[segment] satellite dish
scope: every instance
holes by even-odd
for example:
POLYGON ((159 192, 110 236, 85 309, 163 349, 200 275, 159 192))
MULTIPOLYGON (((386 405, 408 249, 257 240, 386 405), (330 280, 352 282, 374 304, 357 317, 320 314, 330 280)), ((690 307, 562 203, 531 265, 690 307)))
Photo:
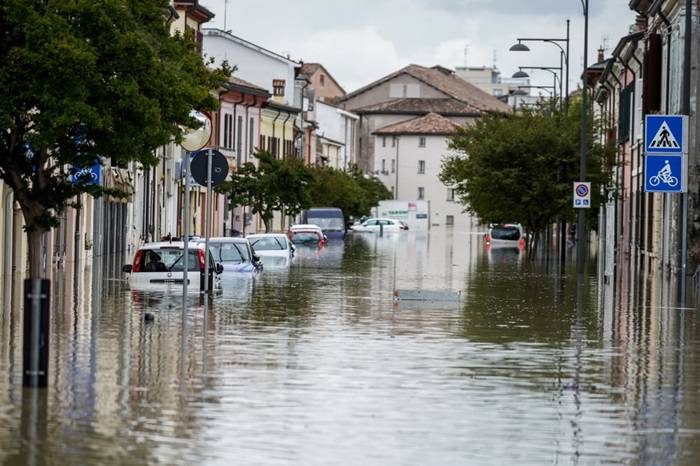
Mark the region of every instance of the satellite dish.
POLYGON ((211 121, 207 115, 198 111, 191 111, 190 116, 200 122, 201 126, 196 129, 186 129, 183 135, 181 146, 186 150, 190 152, 199 151, 207 145, 212 133, 212 126, 211 121))

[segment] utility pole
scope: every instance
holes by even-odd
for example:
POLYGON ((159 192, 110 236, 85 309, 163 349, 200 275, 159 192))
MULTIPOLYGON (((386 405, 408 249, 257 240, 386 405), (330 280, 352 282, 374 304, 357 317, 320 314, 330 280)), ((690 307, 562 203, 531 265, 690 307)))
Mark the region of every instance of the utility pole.
MULTIPOLYGON (((582 99, 581 120, 581 148, 579 181, 584 182, 586 178, 586 167, 588 148, 588 88, 586 72, 588 67, 588 40, 589 18, 589 0, 582 0, 584 15, 584 47, 582 99)), ((585 268, 586 239, 585 209, 578 209, 577 242, 577 274, 579 283, 583 283, 583 276, 585 268)))
MULTIPOLYGON (((684 46, 684 60, 681 113, 690 117, 691 100, 691 80, 692 24, 693 0, 686 0, 685 5, 685 23, 684 46)), ((688 196, 687 192, 682 192, 680 198, 680 206, 681 212, 679 224, 680 250, 679 265, 680 269, 679 292, 679 305, 684 307, 686 299, 687 252, 688 226, 688 196)), ((686 155, 689 159, 690 154, 686 155)))

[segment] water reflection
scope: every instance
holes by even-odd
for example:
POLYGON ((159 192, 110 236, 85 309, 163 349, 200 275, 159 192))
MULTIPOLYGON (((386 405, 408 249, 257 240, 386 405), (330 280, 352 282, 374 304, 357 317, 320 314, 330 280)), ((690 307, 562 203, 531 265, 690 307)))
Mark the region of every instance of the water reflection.
POLYGON ((74 273, 55 273, 49 390, 25 391, 21 389, 21 316, 17 309, 3 307, 0 324, 0 464, 140 464, 247 463, 264 464, 491 464, 594 463, 695 464, 700 456, 697 376, 698 324, 695 312, 668 305, 665 281, 646 271, 636 278, 644 286, 615 288, 615 283, 598 284, 593 276, 577 294, 576 280, 522 254, 484 248, 480 233, 439 230, 400 236, 355 235, 319 250, 300 250, 289 267, 235 279, 209 302, 193 294, 185 302, 175 293, 130 291, 119 277, 118 260, 99 261, 74 273), (457 305, 393 303, 393 289, 462 291, 462 302, 457 305), (143 318, 147 312, 156 317, 151 323, 143 318))

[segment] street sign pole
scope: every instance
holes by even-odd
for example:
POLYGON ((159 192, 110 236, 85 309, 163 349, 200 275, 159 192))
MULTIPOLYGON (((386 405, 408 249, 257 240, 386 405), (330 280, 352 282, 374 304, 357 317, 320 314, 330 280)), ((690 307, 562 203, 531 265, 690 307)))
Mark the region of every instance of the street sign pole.
MULTIPOLYGON (((683 74, 682 97, 682 113, 688 118, 690 117, 691 97, 692 43, 695 38, 692 37, 693 23, 692 15, 693 11, 693 4, 692 0, 686 0, 685 5, 684 38, 684 57, 683 74)), ((680 246, 680 260, 681 274, 679 286, 679 302, 681 306, 685 306, 686 296, 686 281, 688 226, 688 196, 685 190, 680 197, 681 206, 680 233, 681 237, 680 246)), ((684 134, 684 144, 687 144, 688 138, 684 134)), ((685 156, 687 162, 688 156, 688 151, 685 156)))
POLYGON ((180 145, 186 150, 184 163, 185 187, 185 191, 183 207, 184 212, 183 225, 183 289, 183 330, 185 323, 184 316, 186 305, 185 303, 186 299, 189 281, 188 277, 189 243, 190 236, 189 231, 189 223, 191 218, 190 205, 190 199, 191 159, 192 153, 201 150, 207 143, 211 137, 212 129, 211 121, 207 115, 197 111, 194 111, 189 115, 200 123, 200 127, 195 130, 186 129, 183 135, 183 139, 180 145))
POLYGON ((209 244, 211 233, 211 219, 212 175, 212 149, 207 149, 207 184, 205 222, 206 222, 205 229, 205 262, 204 281, 203 292, 208 295, 209 289, 209 244))
POLYGON ((646 115, 645 128, 645 159, 644 174, 645 182, 644 191, 649 192, 680 193, 679 201, 678 236, 678 301, 681 306, 685 305, 686 295, 687 239, 688 217, 688 204, 687 199, 688 181, 688 126, 688 115, 658 115, 646 115))
POLYGON ((185 185, 184 196, 183 239, 184 243, 183 254, 183 297, 187 297, 188 285, 189 282, 188 277, 189 241, 189 231, 190 209, 190 153, 185 153, 185 185))

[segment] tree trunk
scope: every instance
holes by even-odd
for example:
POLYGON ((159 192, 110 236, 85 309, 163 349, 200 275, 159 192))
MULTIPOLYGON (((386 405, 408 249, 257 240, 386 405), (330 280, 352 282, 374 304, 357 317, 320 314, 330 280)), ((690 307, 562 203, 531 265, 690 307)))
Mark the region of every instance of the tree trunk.
POLYGON ((271 221, 272 217, 271 213, 267 212, 266 212, 261 215, 264 224, 265 230, 266 233, 270 233, 271 229, 271 221))
POLYGON ((42 238, 49 230, 38 225, 37 219, 41 217, 44 213, 44 207, 38 203, 32 202, 23 203, 20 199, 19 203, 22 210, 25 226, 27 230, 29 275, 27 278, 33 279, 46 277, 46 271, 42 263, 42 238))
POLYGON ((39 278, 45 278, 46 274, 42 262, 42 238, 46 232, 45 230, 36 229, 27 233, 28 241, 28 252, 29 274, 28 278, 32 279, 39 278))

